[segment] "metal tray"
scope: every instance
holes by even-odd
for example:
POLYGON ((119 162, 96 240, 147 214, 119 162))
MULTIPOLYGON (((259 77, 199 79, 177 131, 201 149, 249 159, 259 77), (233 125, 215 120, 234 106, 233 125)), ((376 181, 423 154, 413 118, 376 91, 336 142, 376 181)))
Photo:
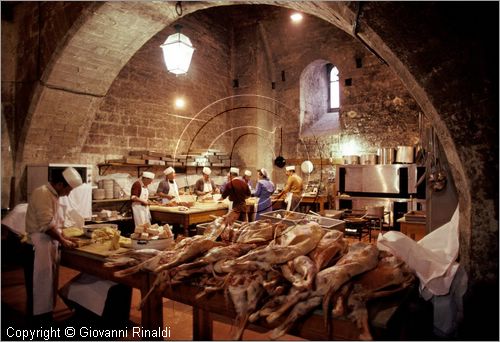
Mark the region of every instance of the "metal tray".
POLYGON ((303 221, 311 221, 316 222, 322 227, 326 229, 335 229, 343 231, 345 227, 345 222, 342 220, 334 219, 322 216, 313 215, 284 210, 278 210, 270 212, 261 215, 262 218, 269 219, 273 222, 281 222, 288 225, 294 225, 299 223, 303 221))
POLYGON ((274 211, 268 212, 261 214, 262 219, 269 219, 271 222, 276 223, 281 222, 288 225, 294 225, 306 218, 306 214, 292 211, 289 211, 282 209, 274 211))

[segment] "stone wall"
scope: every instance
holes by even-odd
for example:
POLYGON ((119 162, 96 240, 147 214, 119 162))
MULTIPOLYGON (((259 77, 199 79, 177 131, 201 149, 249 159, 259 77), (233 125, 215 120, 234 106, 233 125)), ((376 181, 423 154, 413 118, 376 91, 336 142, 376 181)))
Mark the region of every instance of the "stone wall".
MULTIPOLYGON (((26 141, 27 147, 24 158, 35 160, 54 158, 94 164, 121 157, 131 150, 144 149, 183 153, 189 148, 217 148, 228 151, 233 150, 234 163, 254 171, 261 167, 275 169, 278 183, 284 181, 284 173, 272 164, 280 149, 279 128, 283 128, 283 155, 287 158, 312 158, 339 156, 342 141, 357 138, 362 151, 370 151, 382 145, 414 144, 417 138, 416 119, 418 108, 409 94, 389 69, 359 43, 342 31, 318 18, 306 15, 302 23, 295 25, 290 22, 287 10, 271 6, 232 6, 207 9, 187 16, 179 20, 196 48, 189 73, 178 77, 166 71, 159 46, 174 29, 168 26, 148 41, 125 65, 104 97, 82 95, 71 112, 77 123, 71 134, 79 135, 82 146, 67 147, 76 143, 61 136, 63 144, 49 145, 55 134, 68 132, 68 123, 59 123, 50 112, 56 103, 44 103, 38 110, 46 113, 29 129, 39 132, 26 141), (309 138, 300 136, 300 75, 309 64, 318 60, 330 62, 339 67, 341 78, 341 110, 339 119, 341 132, 309 138), (174 96, 184 96, 188 106, 181 111, 173 107, 174 96), (362 68, 356 68, 356 57, 362 61, 362 68), (228 96, 253 95, 220 100, 228 96), (344 86, 347 79, 351 81, 351 86, 344 86), (210 106, 197 116, 198 112, 206 106, 210 106), (78 118, 86 121, 79 123, 78 118)), ((57 5, 31 6, 26 19, 35 23, 40 9, 42 29, 40 61, 34 60, 35 51, 29 52, 33 72, 50 64, 50 53, 57 49, 55 41, 62 39, 70 26, 67 19, 60 22, 55 18, 64 14, 70 19, 88 11, 86 6, 57 5)), ((32 30, 23 46, 34 46, 38 36, 37 25, 32 30)), ((65 95, 61 93, 55 99, 66 102, 65 95)), ((16 119, 17 124, 22 126, 22 119, 16 119)), ((315 113, 313 123, 321 114, 315 113)), ((60 90, 47 90, 55 94, 60 90)))
POLYGON ((98 110, 82 150, 82 154, 95 163, 100 163, 127 155, 131 150, 149 150, 163 152, 167 154, 185 154, 188 150, 213 148, 227 151, 232 136, 227 135, 217 139, 217 132, 230 126, 230 122, 223 116, 215 116, 224 108, 224 104, 212 103, 230 94, 229 55, 229 41, 227 28, 203 15, 195 14, 179 21, 183 27, 182 32, 190 38, 195 49, 189 73, 177 76, 167 71, 160 46, 170 34, 175 32, 172 27, 167 27, 146 43, 120 72, 98 110), (177 97, 182 97, 186 102, 185 108, 179 109, 174 106, 174 102, 177 97))
MULTIPOLYGON (((283 128, 283 153, 286 158, 342 157, 342 144, 351 140, 357 141, 360 153, 373 153, 380 147, 395 147, 399 145, 414 145, 418 140, 418 116, 420 109, 413 98, 389 67, 358 42, 344 32, 318 18, 305 15, 303 23, 293 24, 289 18, 290 11, 270 6, 235 6, 225 9, 210 9, 217 15, 233 18, 236 61, 233 73, 238 82, 236 94, 258 94, 268 96, 278 101, 273 104, 277 115, 262 126, 270 131, 278 129, 274 136, 274 153, 278 153, 280 144, 279 127, 283 128), (301 74, 310 64, 318 61, 324 64, 330 62, 337 66, 340 72, 341 101, 340 122, 340 132, 328 133, 310 137, 301 136, 300 105, 301 74), (251 15, 255 20, 243 20, 251 15)), ((245 157, 243 164, 257 169, 261 165, 272 167, 273 154, 266 148, 258 148, 259 158, 255 159, 252 150, 263 138, 253 135, 253 144, 247 144, 248 149, 241 152, 245 157)), ((243 111, 237 122, 251 122, 262 116, 267 117, 268 113, 257 114, 251 110, 243 111)), ((303 120, 309 126, 326 114, 320 104, 315 106, 319 109, 303 120)), ((285 181, 284 171, 274 167, 276 182, 285 181)), ((313 104, 315 99, 309 99, 313 104)))

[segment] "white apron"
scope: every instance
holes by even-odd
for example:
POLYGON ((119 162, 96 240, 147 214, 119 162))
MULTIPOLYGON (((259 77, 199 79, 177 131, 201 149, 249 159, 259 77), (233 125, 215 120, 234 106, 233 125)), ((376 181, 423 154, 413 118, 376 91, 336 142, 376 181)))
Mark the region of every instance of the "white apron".
MULTIPOLYGON (((133 202, 131 206, 132 208, 133 215, 135 226, 137 226, 146 223, 150 223, 151 217, 149 209, 149 206, 145 206, 138 202, 133 202)), ((149 193, 148 189, 142 186, 142 181, 141 184, 141 193, 139 197, 139 198, 143 200, 148 201, 149 197, 149 193)))
POLYGON ((172 196, 174 196, 174 199, 171 199, 163 198, 162 201, 163 204, 166 204, 173 200, 180 202, 180 198, 178 188, 178 186, 176 182, 172 183, 169 183, 169 191, 167 195, 172 196))
POLYGON ((292 203, 293 192, 292 194, 292 192, 288 192, 285 198, 284 202, 287 203, 287 207, 286 210, 289 211, 290 211, 292 203))
MULTIPOLYGON (((55 305, 57 289, 58 289, 58 275, 60 254, 58 249, 59 243, 51 238, 48 234, 39 232, 40 233, 32 233, 30 237, 34 248, 33 292, 33 314, 36 315, 52 312, 55 305)), ((58 199, 54 199, 55 211, 55 215, 52 221, 58 227, 62 227, 63 223, 63 218, 60 213, 58 199)))
POLYGON ((213 190, 211 182, 210 181, 208 182, 204 182, 204 186, 203 191, 205 193, 212 193, 213 190))

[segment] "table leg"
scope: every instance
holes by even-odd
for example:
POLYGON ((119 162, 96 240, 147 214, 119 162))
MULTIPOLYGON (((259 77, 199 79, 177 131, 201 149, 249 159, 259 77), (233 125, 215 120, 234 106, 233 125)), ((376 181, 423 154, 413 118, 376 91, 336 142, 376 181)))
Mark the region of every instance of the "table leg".
POLYGON ((325 212, 324 205, 325 204, 324 200, 320 200, 319 203, 320 210, 319 211, 320 215, 324 216, 325 212))
POLYGON ((184 219, 183 228, 184 229, 184 233, 185 237, 189 237, 189 218, 187 214, 184 219))
MULTIPOLYGON (((163 328, 163 298, 158 290, 153 290, 149 295, 147 299, 144 303, 141 310, 141 324, 143 329, 151 330, 155 330, 160 328, 161 331, 163 328)), ((140 290, 141 294, 141 300, 146 296, 153 284, 156 279, 154 275, 148 275, 148 282, 142 286, 140 290)), ((161 341, 161 336, 159 338, 161 341)))
POLYGON ((213 339, 213 322, 209 312, 197 307, 193 307, 193 341, 204 341, 202 340, 208 341, 213 339))

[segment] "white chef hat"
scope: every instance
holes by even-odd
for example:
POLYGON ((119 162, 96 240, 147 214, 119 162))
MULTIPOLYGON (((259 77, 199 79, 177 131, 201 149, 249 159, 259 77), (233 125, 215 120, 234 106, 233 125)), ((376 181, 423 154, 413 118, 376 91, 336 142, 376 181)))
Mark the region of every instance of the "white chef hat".
POLYGON ((293 165, 289 166, 286 166, 286 171, 295 171, 295 166, 293 165))
POLYGON ((251 171, 247 170, 245 170, 244 174, 249 177, 251 177, 252 174, 251 171))
POLYGON ((262 168, 259 170, 262 175, 266 178, 268 177, 268 173, 266 169, 264 168, 262 168))
POLYGON ((168 175, 175 172, 174 168, 173 167, 169 167, 162 172, 166 175, 168 175))
POLYGON ((239 175, 239 168, 233 167, 231 167, 229 172, 232 173, 239 175))
POLYGON ((66 181, 73 189, 77 187, 83 183, 82 179, 79 173, 72 167, 68 167, 62 172, 63 176, 66 181))
POLYGON ((151 172, 145 171, 142 173, 142 177, 149 178, 149 179, 153 179, 155 178, 155 174, 151 172))
POLYGON ((203 167, 202 172, 207 175, 210 175, 211 173, 211 169, 208 167, 203 167))

